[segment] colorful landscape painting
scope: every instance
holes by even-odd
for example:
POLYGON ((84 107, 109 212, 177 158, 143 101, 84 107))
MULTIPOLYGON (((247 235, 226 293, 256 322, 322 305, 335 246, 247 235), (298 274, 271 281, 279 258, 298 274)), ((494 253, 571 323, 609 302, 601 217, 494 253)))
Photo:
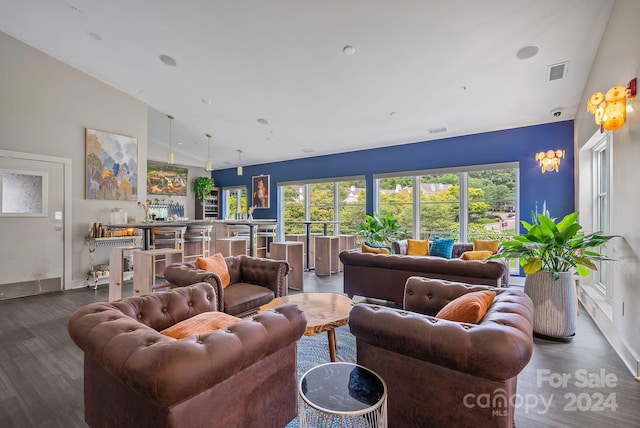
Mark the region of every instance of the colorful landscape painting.
POLYGON ((137 197, 137 173, 138 167, 137 162, 138 154, 136 138, 86 128, 86 199, 135 201, 137 197))
POLYGON ((147 195, 154 194, 176 196, 187 196, 188 172, 188 168, 166 164, 151 162, 147 162, 147 195))

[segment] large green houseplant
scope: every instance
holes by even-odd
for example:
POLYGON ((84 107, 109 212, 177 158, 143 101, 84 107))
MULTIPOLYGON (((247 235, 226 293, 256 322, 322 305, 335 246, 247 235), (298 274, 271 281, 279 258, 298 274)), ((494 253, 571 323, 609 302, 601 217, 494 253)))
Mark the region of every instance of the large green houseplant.
POLYGON ((362 237, 365 242, 375 246, 381 246, 390 247, 393 241, 403 238, 406 233, 406 229, 394 217, 391 212, 381 217, 377 212, 372 215, 366 215, 364 221, 357 226, 356 233, 358 236, 362 237))
POLYGON ((197 199, 202 201, 205 196, 209 195, 214 188, 214 181, 211 177, 201 176, 194 179, 192 183, 192 187, 196 198, 197 199))
POLYGON ((535 212, 531 223, 520 221, 527 232, 501 244, 502 251, 491 258, 518 258, 526 276, 524 292, 531 298, 534 304, 534 331, 539 335, 554 338, 571 338, 575 333, 576 299, 573 279, 574 272, 584 277, 593 270, 597 270, 597 262, 611 259, 597 250, 614 237, 597 232, 585 234, 578 222, 579 212, 570 213, 557 223, 544 208, 542 213, 535 212))

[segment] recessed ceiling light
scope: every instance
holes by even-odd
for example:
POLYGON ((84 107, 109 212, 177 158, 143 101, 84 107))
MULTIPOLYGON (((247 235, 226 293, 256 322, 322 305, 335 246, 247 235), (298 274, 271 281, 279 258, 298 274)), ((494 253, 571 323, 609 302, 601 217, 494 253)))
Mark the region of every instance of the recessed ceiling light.
POLYGON ((102 36, 100 34, 93 32, 88 32, 88 35, 92 38, 98 41, 102 40, 102 36))
POLYGON ((209 105, 212 103, 211 100, 207 99, 203 99, 200 101, 204 104, 209 105))
POLYGON ((516 53, 517 58, 523 60, 528 59, 534 56, 539 52, 539 48, 536 46, 530 45, 532 46, 526 46, 517 51, 517 55, 516 53))
POLYGON ((399 114, 398 112, 393 112, 389 113, 389 116, 392 118, 396 118, 400 115, 399 114))
POLYGON ((276 140, 272 137, 267 137, 266 140, 272 142, 276 140))
POLYGON ((177 141, 176 143, 177 145, 181 145, 184 144, 180 141, 177 141))
POLYGON ((446 127, 441 127, 443 128, 439 128, 429 129, 429 133, 432 134, 445 132, 447 131, 446 127))
POLYGON ((355 48, 352 46, 348 45, 343 48, 343 53, 346 55, 353 55, 355 52, 355 48))
POLYGON ((177 61, 173 58, 167 55, 163 55, 165 54, 159 56, 159 59, 165 64, 173 67, 177 65, 177 61))
POLYGON ((266 125, 269 123, 267 119, 263 118, 258 118, 257 121, 259 124, 266 125))
POLYGON ((310 148, 306 148, 302 149, 302 152, 306 153, 310 153, 314 152, 314 149, 310 148))

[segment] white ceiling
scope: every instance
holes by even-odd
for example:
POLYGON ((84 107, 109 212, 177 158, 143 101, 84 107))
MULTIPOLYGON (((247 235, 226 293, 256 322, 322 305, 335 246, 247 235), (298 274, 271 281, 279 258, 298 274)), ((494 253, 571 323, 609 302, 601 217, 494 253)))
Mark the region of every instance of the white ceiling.
POLYGON ((212 133, 212 159, 215 170, 237 165, 239 148, 245 165, 429 140, 571 119, 584 107, 583 90, 614 0, 194 0, 186 1, 148 0, 0 0, 0 30, 146 103, 149 107, 149 141, 169 145, 169 114, 173 114, 173 148, 206 162, 207 152, 206 133, 212 133), (568 61, 566 79, 547 82, 548 66, 568 61), (530 44, 539 47, 539 53, 529 60, 516 59, 516 51, 530 44), (172 68, 159 61, 160 54, 173 57, 178 65, 172 68), (342 53, 346 45, 356 48, 353 56, 342 53), (433 128, 447 128, 445 133, 429 134, 433 128), (564 109, 558 118, 550 113, 557 108, 564 109), (268 125, 258 123, 257 118, 268 119, 268 125))

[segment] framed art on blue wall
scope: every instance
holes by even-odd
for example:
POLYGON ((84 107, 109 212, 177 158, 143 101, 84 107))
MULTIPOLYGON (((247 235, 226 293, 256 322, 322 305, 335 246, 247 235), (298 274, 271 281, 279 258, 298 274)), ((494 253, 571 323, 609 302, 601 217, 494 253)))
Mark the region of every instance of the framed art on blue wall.
POLYGON ((252 176, 252 206, 259 208, 270 208, 270 200, 269 196, 270 182, 270 175, 261 175, 259 176, 252 176))

